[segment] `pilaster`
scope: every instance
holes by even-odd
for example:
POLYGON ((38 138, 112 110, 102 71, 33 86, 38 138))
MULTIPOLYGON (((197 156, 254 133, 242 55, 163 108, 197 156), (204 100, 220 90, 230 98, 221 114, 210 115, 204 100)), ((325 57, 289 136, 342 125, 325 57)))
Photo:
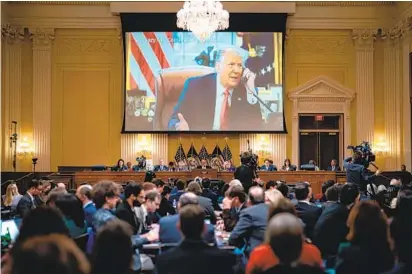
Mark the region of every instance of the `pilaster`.
POLYGON ((3 99, 2 108, 3 108, 2 113, 4 121, 3 135, 4 155, 2 166, 2 171, 10 171, 13 169, 12 164, 12 156, 13 152, 11 148, 10 137, 12 133, 11 127, 13 121, 17 121, 17 133, 20 138, 21 113, 21 82, 22 48, 22 44, 24 37, 24 33, 23 29, 14 27, 9 25, 2 26, 2 37, 4 49, 4 59, 2 59, 4 72, 2 81, 4 81, 3 99))
POLYGON ((388 154, 385 160, 385 169, 390 170, 399 170, 401 163, 401 111, 402 113, 401 105, 401 82, 399 78, 401 74, 400 69, 400 45, 398 37, 393 36, 389 31, 389 37, 384 40, 384 103, 385 133, 386 142, 388 143, 388 154))
POLYGON ((356 99, 358 114, 356 124, 357 139, 356 143, 360 143, 363 141, 367 141, 373 144, 374 138, 374 92, 374 42, 376 34, 375 31, 367 30, 353 30, 352 37, 355 43, 356 51, 356 93, 357 99, 356 99))
POLYGON ((410 56, 410 50, 412 47, 412 17, 409 17, 409 19, 405 21, 403 32, 402 41, 401 55, 403 79, 402 84, 402 117, 403 141, 402 145, 403 151, 403 156, 402 163, 406 165, 408 171, 412 170, 412 154, 411 150, 412 142, 411 116, 412 106, 411 77, 410 56))
POLYGON ((52 52, 52 44, 54 40, 54 29, 45 29, 36 28, 30 29, 30 33, 33 44, 33 133, 34 153, 38 160, 36 171, 50 171, 51 167, 51 156, 50 152, 51 142, 51 115, 52 79, 51 74, 52 70, 51 66, 52 52))
POLYGON ((157 165, 158 164, 160 159, 164 159, 164 163, 168 163, 169 159, 168 158, 168 135, 166 134, 152 134, 151 138, 152 142, 153 165, 157 165))

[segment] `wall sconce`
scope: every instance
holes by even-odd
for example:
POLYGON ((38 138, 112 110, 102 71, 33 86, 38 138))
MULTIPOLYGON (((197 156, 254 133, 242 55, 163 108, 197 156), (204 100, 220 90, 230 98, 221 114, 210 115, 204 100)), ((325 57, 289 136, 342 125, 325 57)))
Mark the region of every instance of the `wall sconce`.
POLYGON ((28 157, 32 157, 34 154, 34 152, 27 139, 27 137, 23 137, 22 141, 20 141, 18 146, 17 149, 17 155, 18 157, 26 159, 28 157))
POLYGON ((376 142, 373 148, 374 152, 377 156, 379 156, 383 157, 388 155, 389 153, 389 149, 388 145, 384 139, 382 138, 380 138, 378 142, 376 142))

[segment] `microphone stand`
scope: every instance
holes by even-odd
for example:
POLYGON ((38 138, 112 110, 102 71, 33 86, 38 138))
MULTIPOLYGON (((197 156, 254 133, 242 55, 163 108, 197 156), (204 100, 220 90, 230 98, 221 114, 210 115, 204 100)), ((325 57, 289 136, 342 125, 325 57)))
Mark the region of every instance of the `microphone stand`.
POLYGON ((13 153, 12 157, 13 159, 12 163, 13 171, 14 172, 16 172, 17 164, 17 142, 18 138, 17 129, 17 123, 16 121, 12 121, 12 124, 10 128, 13 132, 10 137, 10 148, 12 149, 13 153))

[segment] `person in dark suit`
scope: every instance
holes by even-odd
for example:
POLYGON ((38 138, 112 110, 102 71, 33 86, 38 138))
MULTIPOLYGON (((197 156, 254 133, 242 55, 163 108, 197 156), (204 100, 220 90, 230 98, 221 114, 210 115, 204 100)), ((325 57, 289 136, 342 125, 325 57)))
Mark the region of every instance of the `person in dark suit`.
POLYGON ((176 188, 175 188, 177 191, 173 193, 173 189, 171 194, 169 197, 169 203, 170 201, 173 205, 177 205, 177 203, 181 195, 185 193, 185 190, 186 184, 183 180, 179 179, 176 183, 176 188))
POLYGON ((332 161, 331 159, 331 163, 330 166, 326 169, 329 171, 341 171, 341 168, 338 166, 337 161, 338 160, 333 159, 332 161))
POLYGON ((138 184, 134 183, 130 183, 125 187, 124 194, 125 198, 122 202, 118 204, 117 208, 115 213, 118 218, 130 224, 133 230, 134 235, 138 233, 140 225, 139 221, 133 207, 136 207, 143 203, 145 199, 145 195, 143 189, 138 184))
POLYGON ((218 204, 218 195, 215 193, 210 189, 211 183, 209 179, 208 178, 204 178, 202 181, 202 186, 203 188, 201 196, 208 198, 212 201, 213 208, 218 211, 222 210, 218 204))
POLYGON ((22 196, 16 208, 17 213, 22 217, 23 217, 32 209, 36 208, 38 205, 36 201, 35 197, 41 194, 42 192, 42 184, 37 180, 33 180, 28 183, 28 189, 26 193, 22 196))
POLYGON ((318 219, 322 213, 322 209, 313 204, 309 202, 312 195, 312 191, 308 182, 298 182, 295 187, 295 196, 298 202, 295 207, 297 212, 298 217, 302 220, 305 225, 305 236, 311 239, 313 235, 313 230, 318 219))
POLYGON ((199 205, 205 210, 206 218, 211 221, 209 222, 212 224, 216 224, 217 220, 217 218, 214 211, 213 206, 211 199, 204 197, 200 196, 202 195, 202 190, 200 184, 194 181, 190 183, 189 184, 187 188, 187 192, 191 192, 197 195, 198 197, 199 205))
POLYGON ((202 159, 201 161, 201 165, 197 166, 197 169, 211 169, 211 166, 207 164, 207 163, 206 159, 202 159))
POLYGON ((346 170, 346 181, 356 184, 361 192, 365 193, 367 187, 368 181, 370 181, 374 176, 378 176, 380 174, 380 170, 376 170, 375 174, 370 174, 366 167, 362 164, 362 156, 360 152, 354 152, 353 157, 349 157, 344 160, 344 167, 346 170))
POLYGON ((284 164, 281 169, 283 171, 296 171, 297 169, 297 167, 296 166, 291 164, 290 159, 289 160, 288 158, 284 160, 284 164))
MULTIPOLYGON (((180 232, 177 227, 179 220, 179 214, 175 214, 177 215, 166 216, 160 219, 159 224, 159 241, 162 243, 178 243, 182 240, 182 236, 180 232)), ((180 198, 178 204, 178 210, 180 210, 184 207, 188 205, 198 205, 198 197, 193 193, 184 193, 180 198)), ((207 224, 207 230, 203 236, 204 240, 209 243, 215 244, 215 239, 214 226, 210 224, 207 224)))
POLYGON ((244 188, 240 185, 235 185, 228 188, 228 196, 223 199, 222 208, 222 217, 225 231, 230 232, 233 230, 239 220, 240 214, 243 210, 247 208, 246 199, 247 201, 247 196, 245 192, 244 193, 244 188))
POLYGON ((230 274, 234 273, 234 267, 236 264, 236 259, 235 255, 230 253, 208 245, 202 239, 202 234, 205 229, 205 214, 203 209, 198 205, 186 205, 179 211, 179 221, 178 226, 184 237, 179 246, 159 255, 156 264, 156 274, 169 274, 173 273, 186 274, 207 274, 211 273, 218 274, 230 274))
POLYGON ((242 165, 237 167, 235 170, 234 174, 234 178, 240 181, 242 184, 246 193, 248 193, 249 188, 251 187, 253 183, 256 178, 256 171, 255 171, 253 166, 250 165, 253 155, 248 151, 244 152, 242 152, 241 157, 241 161, 242 165))
POLYGON ((216 59, 216 73, 209 74, 204 76, 190 78, 185 82, 183 90, 175 107, 168 125, 168 129, 180 131, 189 130, 199 131, 212 130, 250 130, 251 126, 258 129, 262 127, 263 121, 259 102, 253 95, 255 92, 255 81, 256 75, 244 66, 248 55, 246 51, 237 47, 229 47, 218 52, 216 59))
POLYGON ((163 171, 167 171, 169 170, 168 166, 164 165, 164 161, 165 160, 161 159, 160 158, 159 165, 155 165, 154 168, 154 172, 163 171))
POLYGON ((83 205, 83 210, 85 214, 85 219, 87 227, 92 227, 92 222, 93 216, 96 212, 96 208, 92 200, 92 186, 88 185, 82 185, 77 188, 76 195, 82 203, 83 205))
POLYGON ((263 188, 257 186, 250 188, 249 193, 249 199, 250 207, 242 210, 239 217, 239 220, 231 233, 229 240, 229 244, 238 247, 242 247, 246 244, 245 250, 245 254, 248 258, 251 251, 257 246, 261 244, 264 240, 264 236, 267 224, 268 212, 268 206, 265 202, 265 194, 263 188))
POLYGON ((277 171, 277 167, 275 165, 271 164, 269 159, 265 159, 264 162, 264 166, 263 164, 260 168, 261 171, 277 171))
POLYGON ((339 185, 335 185, 329 188, 326 193, 327 197, 329 197, 333 194, 337 199, 340 195, 340 201, 328 201, 329 205, 325 207, 314 228, 313 233, 313 243, 320 249, 323 258, 327 260, 327 266, 334 267, 335 260, 338 253, 339 244, 346 241, 346 237, 349 231, 347 224, 347 220, 351 206, 359 200, 359 192, 355 184, 349 183, 341 187, 339 185))

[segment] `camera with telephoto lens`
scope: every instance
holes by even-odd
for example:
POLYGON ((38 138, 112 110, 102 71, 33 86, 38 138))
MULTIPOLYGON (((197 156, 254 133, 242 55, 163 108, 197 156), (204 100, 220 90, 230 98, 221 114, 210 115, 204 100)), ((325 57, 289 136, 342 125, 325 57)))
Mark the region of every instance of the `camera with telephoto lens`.
POLYGON ((258 157, 255 153, 254 155, 251 151, 248 151, 244 152, 240 155, 241 161, 242 164, 247 166, 255 170, 257 169, 258 157))
POLYGON ((347 149, 351 149, 354 153, 357 153, 361 155, 361 164, 365 166, 367 168, 370 164, 370 163, 375 161, 376 160, 376 156, 375 155, 372 151, 372 149, 369 143, 370 142, 363 141, 360 145, 356 146, 351 145, 347 147, 347 149))
POLYGON ((144 169, 146 166, 146 158, 143 154, 141 157, 137 157, 136 160, 138 164, 136 165, 140 168, 138 169, 144 169))

